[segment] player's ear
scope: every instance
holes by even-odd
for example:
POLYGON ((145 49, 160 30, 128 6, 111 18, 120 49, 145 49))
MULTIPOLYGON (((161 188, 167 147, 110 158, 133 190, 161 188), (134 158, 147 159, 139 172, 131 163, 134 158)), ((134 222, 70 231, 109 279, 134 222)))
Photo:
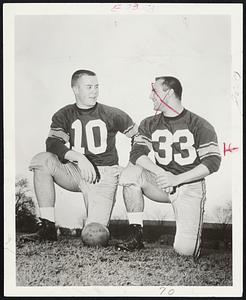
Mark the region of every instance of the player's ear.
POLYGON ((174 90, 172 89, 170 89, 168 94, 170 95, 168 96, 173 96, 174 94, 174 90))
POLYGON ((76 94, 78 93, 78 89, 77 85, 74 85, 72 88, 72 89, 75 95, 76 94))

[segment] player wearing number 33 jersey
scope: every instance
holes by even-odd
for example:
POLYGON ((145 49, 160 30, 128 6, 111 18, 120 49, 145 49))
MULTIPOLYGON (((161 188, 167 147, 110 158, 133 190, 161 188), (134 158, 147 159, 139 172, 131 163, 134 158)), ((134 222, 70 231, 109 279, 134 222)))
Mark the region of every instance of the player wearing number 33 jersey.
POLYGON ((139 126, 139 134, 135 137, 130 156, 131 165, 123 171, 119 183, 124 186, 124 198, 129 218, 131 232, 128 240, 118 245, 119 249, 131 250, 143 247, 141 237, 142 217, 141 213, 144 207, 143 200, 143 195, 156 202, 171 202, 176 220, 176 232, 174 244, 174 249, 180 254, 198 257, 200 253, 201 233, 203 220, 204 206, 206 195, 204 177, 218 170, 221 160, 216 133, 212 125, 204 119, 184 108, 181 103, 182 87, 179 81, 173 77, 160 77, 153 83, 150 97, 153 102, 155 110, 162 113, 144 119, 139 126), (152 149, 155 157, 155 163, 147 157, 152 149))
MULTIPOLYGON (((75 192, 82 192, 85 204, 87 217, 85 227, 91 223, 98 223, 104 226, 108 226, 109 221, 114 204, 119 175, 118 156, 115 144, 117 132, 121 132, 131 139, 137 134, 137 127, 126 113, 118 109, 97 102, 99 87, 96 74, 88 70, 78 70, 72 76, 71 84, 75 97, 76 103, 68 105, 56 112, 53 116, 49 134, 46 143, 46 152, 39 153, 33 157, 30 166, 30 170, 34 171, 34 183, 35 191, 40 210, 40 228, 37 233, 23 237, 24 240, 57 240, 57 233, 55 227, 54 209, 55 203, 55 183, 67 190, 75 192)), ((85 236, 82 231, 82 237, 85 236)))
POLYGON ((183 108, 183 111, 176 117, 168 117, 163 115, 162 113, 148 118, 142 121, 139 127, 139 134, 134 140, 134 146, 131 152, 131 162, 135 163, 138 158, 144 154, 147 155, 153 149, 157 165, 169 172, 176 175, 191 170, 196 166, 202 163, 209 169, 211 173, 217 170, 220 159, 220 155, 218 147, 217 137, 213 128, 206 120, 183 108))

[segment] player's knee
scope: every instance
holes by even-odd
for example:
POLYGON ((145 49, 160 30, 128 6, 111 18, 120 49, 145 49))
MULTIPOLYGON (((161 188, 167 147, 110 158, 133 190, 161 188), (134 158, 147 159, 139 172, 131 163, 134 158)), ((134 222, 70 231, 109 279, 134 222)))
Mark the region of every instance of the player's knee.
POLYGON ((181 255, 188 256, 193 256, 195 255, 196 241, 197 240, 190 239, 184 238, 186 239, 176 239, 176 237, 174 243, 173 247, 176 252, 181 255))
POLYGON ((131 166, 127 166, 126 168, 124 168, 120 176, 119 183, 119 185, 122 185, 123 187, 132 186, 130 185, 142 187, 140 186, 142 186, 143 179, 142 181, 143 168, 139 166, 135 165, 131 166))
POLYGON ((35 170, 44 171, 50 173, 52 173, 54 168, 54 166, 57 162, 57 157, 55 154, 48 152, 42 152, 40 153, 39 153, 32 158, 29 168, 31 170, 35 170))

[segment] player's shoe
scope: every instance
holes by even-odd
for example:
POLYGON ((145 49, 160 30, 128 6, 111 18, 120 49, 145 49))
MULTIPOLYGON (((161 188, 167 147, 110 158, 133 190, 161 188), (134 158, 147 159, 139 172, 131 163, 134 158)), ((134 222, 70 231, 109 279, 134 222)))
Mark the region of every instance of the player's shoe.
POLYGON ((116 245, 116 249, 118 250, 129 251, 139 250, 143 248, 144 248, 143 237, 143 230, 141 225, 137 224, 131 224, 129 227, 129 236, 126 240, 121 243, 119 243, 116 245))
POLYGON ((55 225, 55 223, 50 221, 49 220, 40 218, 39 228, 37 232, 32 234, 28 234, 22 235, 20 239, 25 242, 26 241, 57 241, 57 231, 55 225))

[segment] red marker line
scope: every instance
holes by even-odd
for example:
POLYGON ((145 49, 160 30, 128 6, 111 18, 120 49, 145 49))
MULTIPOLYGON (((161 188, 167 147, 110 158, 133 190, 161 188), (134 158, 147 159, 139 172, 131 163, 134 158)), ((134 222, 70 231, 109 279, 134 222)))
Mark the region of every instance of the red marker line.
MULTIPOLYGON (((153 86, 153 82, 152 84, 152 88, 154 92, 162 103, 163 104, 174 112, 178 115, 179 113, 173 108, 166 103, 165 104, 164 100, 166 96, 162 99, 161 98, 156 91, 153 86)), ((157 108, 159 109, 159 108, 161 105, 157 108)))
POLYGON ((224 157, 226 155, 226 151, 227 152, 233 153, 232 152, 239 149, 239 147, 235 147, 231 148, 231 143, 229 143, 229 147, 227 149, 226 144, 227 143, 223 143, 224 148, 223 146, 224 157))

